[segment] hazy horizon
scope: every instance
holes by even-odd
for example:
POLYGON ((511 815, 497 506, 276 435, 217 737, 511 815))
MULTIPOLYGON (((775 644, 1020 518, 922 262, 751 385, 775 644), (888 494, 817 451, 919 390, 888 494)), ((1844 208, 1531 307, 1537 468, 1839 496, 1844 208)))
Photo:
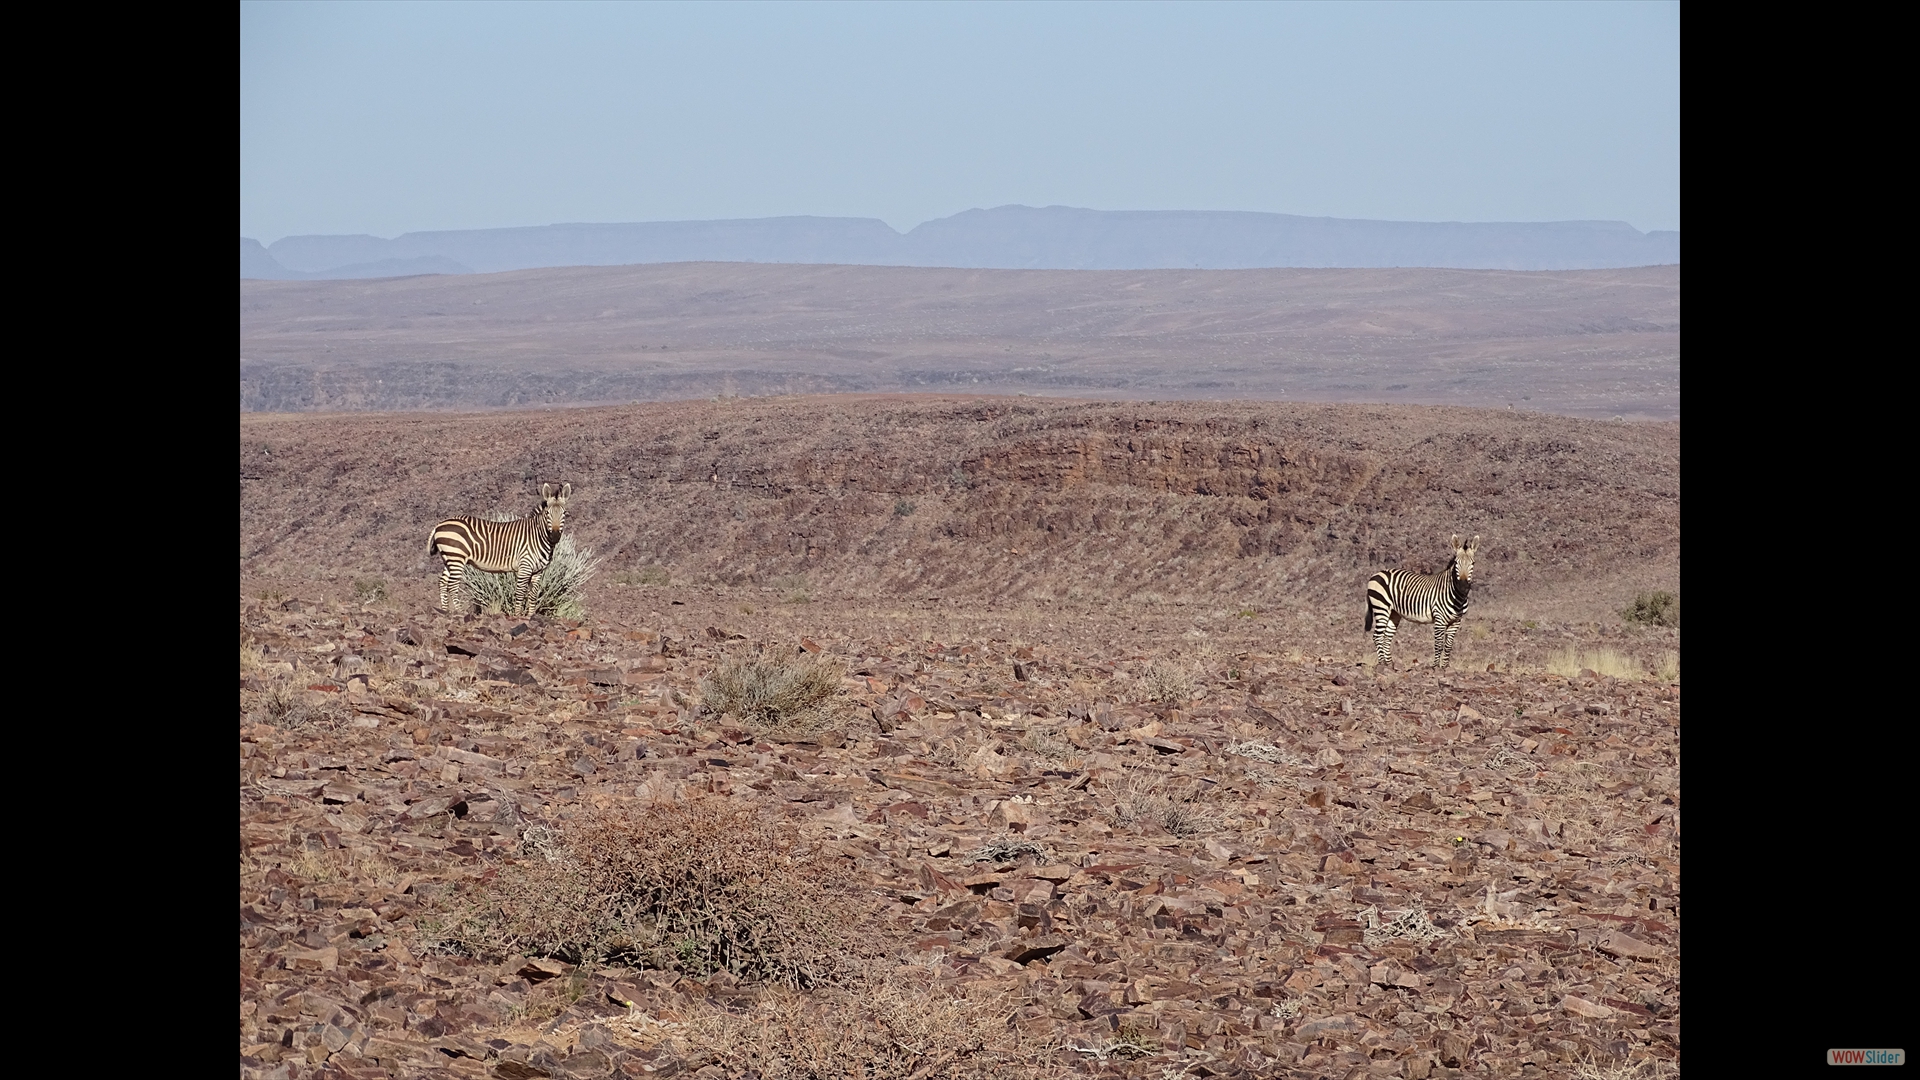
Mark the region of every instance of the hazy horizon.
MULTIPOLYGON (((646 221, 558 221, 475 227, 465 230, 409 230, 384 237, 377 234, 333 234, 291 233, 270 241, 242 234, 241 239, 257 240, 265 247, 292 236, 369 235, 391 240, 411 233, 508 229, 532 229, 552 227, 603 226, 655 224, 694 224, 719 221, 768 221, 782 217, 872 221, 878 221, 899 235, 906 236, 923 225, 946 220, 954 215, 928 219, 900 228, 875 215, 826 215, 796 214, 751 218, 715 219, 657 219, 646 221)), ((1100 213, 1172 214, 1183 213, 1279 213, 1274 211, 1193 211, 1186 208, 1167 207, 1139 210, 1109 210, 1105 208, 1064 206, 1030 207, 1019 204, 1008 204, 998 207, 968 207, 956 212, 1004 209, 1058 209, 1089 210, 1100 213)), ((1335 219, 1327 215, 1290 215, 1290 216, 1327 218, 1331 220, 1373 220, 1396 224, 1558 224, 1581 220, 1602 221, 1619 219, 1571 219, 1549 222, 1493 221, 1443 221, 1403 222, 1384 219, 1335 219)), ((1643 233, 1680 230, 1657 230, 1639 229, 1643 233)))
POLYGON ((973 208, 1064 206, 1108 211, 1238 211, 1374 221, 1493 223, 1625 221, 1641 232, 1679 230, 1679 32, 1677 4, 1212 5, 506 5, 243 3, 241 7, 241 235, 267 245, 294 235, 370 235, 537 226, 810 217, 877 218, 899 233, 973 208))

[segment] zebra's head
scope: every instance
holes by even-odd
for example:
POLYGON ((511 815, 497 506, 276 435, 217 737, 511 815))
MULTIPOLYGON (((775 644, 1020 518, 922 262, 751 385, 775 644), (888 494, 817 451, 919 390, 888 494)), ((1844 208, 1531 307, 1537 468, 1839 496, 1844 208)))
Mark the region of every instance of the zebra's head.
POLYGON ((545 518, 546 528, 550 536, 557 539, 563 531, 567 500, 571 492, 571 483, 564 483, 559 485, 542 484, 540 489, 542 499, 541 512, 545 518))
POLYGON ((1464 583, 1471 584, 1474 559, 1479 539, 1477 535, 1466 541, 1463 545, 1461 536, 1453 535, 1452 540, 1454 569, 1457 578, 1464 583))

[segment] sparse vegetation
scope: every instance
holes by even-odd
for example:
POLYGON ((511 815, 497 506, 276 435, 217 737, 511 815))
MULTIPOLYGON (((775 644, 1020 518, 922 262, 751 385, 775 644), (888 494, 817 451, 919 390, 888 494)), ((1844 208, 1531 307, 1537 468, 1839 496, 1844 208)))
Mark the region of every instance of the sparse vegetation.
POLYGON ((1623 616, 1628 622, 1663 627, 1679 627, 1679 611, 1677 597, 1666 590, 1639 593, 1632 604, 1622 611, 1623 616))
POLYGON ((268 688, 260 698, 260 710, 267 724, 289 730, 300 730, 316 724, 329 724, 337 719, 324 708, 311 706, 305 703, 303 692, 289 685, 277 684, 268 688))
POLYGON ((1069 743, 1057 737, 1051 729, 1035 727, 1024 734, 1018 744, 1025 750, 1044 760, 1052 762, 1063 762, 1078 758, 1078 751, 1069 743))
POLYGON ((1546 660, 1546 669, 1549 673, 1569 678, 1578 677, 1583 670, 1590 670, 1599 675, 1625 679, 1640 679, 1645 677, 1645 671, 1637 660, 1631 656, 1609 648, 1596 648, 1591 650, 1571 649, 1556 651, 1546 660))
MULTIPOLYGON (((1567 681, 1542 672, 1554 649, 1576 676, 1609 646, 1657 678, 1678 677, 1678 630, 1621 621, 1635 589, 1677 581, 1677 523, 1595 530, 1620 489, 1650 515, 1665 505, 1660 429, 1508 425, 1512 476, 1531 474, 1573 429, 1604 489, 1493 487, 1474 440, 1429 440, 1435 417, 1370 410, 1372 451, 1348 454, 1346 413, 1271 404, 1266 427, 1235 419, 1237 405, 1164 407, 1173 424, 1114 431, 1136 409, 1044 402, 1017 424, 997 419, 1006 401, 871 409, 852 398, 790 406, 741 401, 709 450, 685 424, 718 408, 697 403, 516 416, 513 430, 478 415, 474 446, 615 446, 577 456, 613 493, 574 539, 600 548, 632 584, 674 568, 677 588, 593 589, 591 632, 431 615, 412 517, 486 503, 448 475, 382 495, 397 511, 349 529, 308 511, 312 484, 268 477, 243 484, 241 1076, 376 1057, 387 1071, 575 1075, 988 1077, 1349 1071, 1388 1037, 1377 1071, 1571 1074, 1583 1050, 1618 1063, 1679 1052, 1680 707, 1678 682, 1567 681), (598 866, 659 857, 593 816, 624 822, 687 798, 794 824, 786 854, 831 863, 828 892, 858 906, 811 954, 825 961, 806 991, 725 968, 709 922, 661 924, 661 905, 699 910, 598 866), (1480 663, 1443 673, 1426 665, 1426 627, 1402 628, 1413 671, 1380 672, 1355 610, 1373 546, 1430 554, 1438 498, 1470 517, 1498 504, 1536 558, 1494 563, 1466 634, 1480 663), (821 699, 747 723, 714 682, 731 663, 819 663, 807 638, 858 678, 821 680, 821 699), (878 481, 782 469, 829 443, 877 451, 878 481), (768 447, 731 488, 706 483, 745 432, 768 447), (353 605, 356 575, 388 574, 388 607, 353 605), (1625 934, 1644 956, 1611 957, 1586 941, 1585 927, 1625 934), (275 693, 317 717, 272 727, 265 703, 275 693), (1334 515, 1301 514, 1358 485, 1362 493, 1334 515), (891 514, 901 495, 930 504, 911 526, 891 514), (1064 460, 1085 475, 1057 485, 1037 466, 1064 460), (269 583, 300 597, 278 608, 252 600, 269 583), (968 492, 940 479, 956 461, 977 473, 968 492), (1458 495, 1420 488, 1451 469, 1465 481, 1458 495), (577 955, 540 956, 529 927, 577 955), (356 1016, 327 1031, 334 1001, 356 1016), (1245 469, 1222 446, 1257 450, 1245 469)), ((378 417, 274 419, 275 458, 359 500, 357 472, 406 454, 409 424, 378 417)), ((689 841, 666 864, 718 873, 689 841)), ((762 885, 709 891, 728 904, 762 885)))
POLYGON ((1116 792, 1108 814, 1116 826, 1131 827, 1143 823, 1153 825, 1176 837, 1188 838, 1209 830, 1217 824, 1218 816, 1210 807, 1198 804, 1205 790, 1197 785, 1176 788, 1159 776, 1136 773, 1116 792))
POLYGON ((903 499, 896 501, 893 510, 893 515, 897 518, 903 518, 911 516, 916 511, 916 506, 913 502, 903 499))
MULTIPOLYGON (((555 547, 551 562, 533 581, 532 609, 535 615, 547 617, 580 618, 584 616, 584 591, 587 583, 599 570, 600 560, 591 549, 577 548, 571 535, 565 535, 555 547)), ((514 583, 513 575, 484 573, 469 566, 465 578, 465 588, 470 603, 484 614, 505 614, 511 609, 514 583)))
POLYGON ((1196 696, 1196 685, 1191 672, 1183 667, 1168 663, 1157 662, 1149 666, 1141 678, 1141 692, 1143 701, 1170 707, 1186 704, 1196 696))
POLYGON ((1046 847, 1029 840, 1021 839, 1002 834, 966 856, 967 861, 974 862, 984 861, 996 864, 1011 863, 1023 857, 1032 857, 1040 861, 1050 857, 1046 847))
POLYGON ((493 960, 520 952, 576 963, 608 960, 676 971, 699 977, 723 970, 738 978, 805 987, 825 979, 848 949, 852 911, 846 904, 841 864, 801 842, 793 825, 728 799, 658 803, 634 814, 595 813, 570 822, 549 845, 548 855, 507 865, 497 876, 453 898, 422 925, 428 944, 493 960))
POLYGON ((924 968, 872 963, 836 982, 807 993, 774 990, 744 1013, 710 1007, 701 1010, 683 1027, 694 1056, 712 1060, 727 1076, 752 1076, 772 1080, 823 1080, 857 1076, 870 1080, 976 1080, 1029 1074, 1045 1051, 1004 1022, 1004 1011, 993 1002, 972 1000, 943 991, 924 968))
POLYGON ((1284 750, 1268 742, 1254 741, 1252 742, 1236 742, 1227 747, 1227 753, 1271 764, 1287 763, 1292 759, 1284 750))
POLYGON ((1664 682, 1678 682, 1680 678, 1680 670, 1679 653, 1670 651, 1663 655, 1656 665, 1653 672, 1654 677, 1664 682))
POLYGON ((1680 1076, 1680 1070, 1671 1063, 1658 1060, 1605 1064, 1595 1059, 1591 1053, 1584 1053, 1571 1064, 1572 1070, 1568 1075, 1574 1080, 1667 1080, 1680 1076))
POLYGON ((1377 949, 1391 942, 1400 941, 1410 942, 1416 945, 1426 945, 1450 936, 1450 932, 1434 925, 1423 908, 1415 908, 1401 912, 1389 919, 1382 920, 1380 911, 1371 906, 1360 912, 1365 924, 1364 941, 1369 948, 1377 949))
POLYGON ((356 579, 353 585, 353 602, 362 604, 384 602, 389 598, 386 582, 378 577, 356 579))
POLYGON ((829 719, 826 705, 839 688, 842 672, 835 666, 806 657, 783 659, 757 657, 727 661, 712 671, 700 685, 700 701, 703 712, 734 717, 754 732, 802 735, 823 731, 829 719))

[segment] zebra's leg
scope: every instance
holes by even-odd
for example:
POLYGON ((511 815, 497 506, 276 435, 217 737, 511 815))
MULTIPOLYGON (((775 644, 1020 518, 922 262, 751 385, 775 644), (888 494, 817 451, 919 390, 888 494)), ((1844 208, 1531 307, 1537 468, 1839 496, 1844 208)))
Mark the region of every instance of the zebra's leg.
POLYGON ((1458 624, 1448 624, 1443 626, 1436 621, 1435 632, 1435 662, 1437 667, 1444 668, 1449 667, 1458 624))
POLYGON ((1379 661, 1382 666, 1390 668, 1392 663, 1391 652, 1396 625, 1388 612, 1376 612, 1374 619, 1374 637, 1379 661))
POLYGON ((464 582, 465 563, 450 558, 446 560, 441 580, 440 608, 449 614, 455 614, 454 599, 459 596, 464 582))
POLYGON ((522 567, 517 570, 512 603, 514 615, 532 616, 533 591, 532 586, 534 574, 529 568, 522 567))

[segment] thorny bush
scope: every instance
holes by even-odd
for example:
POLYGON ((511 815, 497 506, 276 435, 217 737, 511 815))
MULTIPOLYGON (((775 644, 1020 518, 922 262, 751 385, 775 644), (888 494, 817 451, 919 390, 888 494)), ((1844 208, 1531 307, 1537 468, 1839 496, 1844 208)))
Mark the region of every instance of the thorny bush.
POLYGON ((754 808, 714 798, 660 803, 635 813, 598 812, 566 824, 545 855, 507 865, 495 877, 447 904, 428 930, 427 945, 492 959, 516 954, 549 956, 570 962, 615 962, 678 971, 698 978, 723 970, 740 979, 806 987, 830 974, 838 957, 845 955, 852 922, 840 860, 802 843, 794 826, 754 808))

